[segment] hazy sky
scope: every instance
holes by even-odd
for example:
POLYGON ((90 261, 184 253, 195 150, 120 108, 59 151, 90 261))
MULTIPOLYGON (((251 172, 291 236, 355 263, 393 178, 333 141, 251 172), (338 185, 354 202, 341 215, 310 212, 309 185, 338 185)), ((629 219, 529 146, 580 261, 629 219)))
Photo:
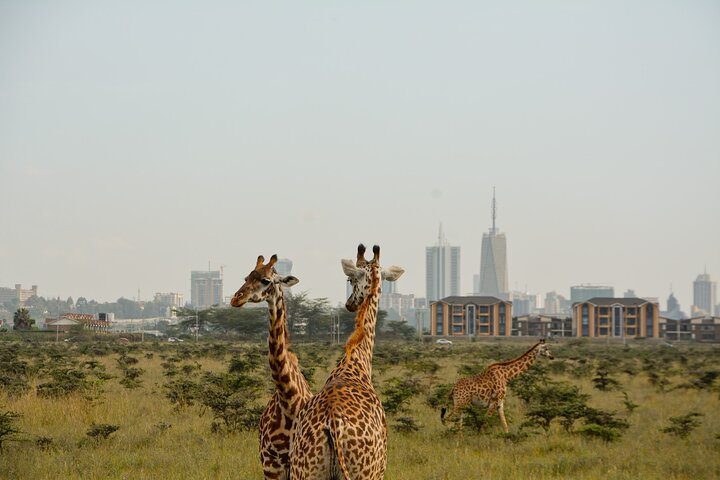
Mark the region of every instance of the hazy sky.
POLYGON ((3 1, 0 9, 0 287, 39 285, 39 295, 114 301, 120 297, 150 299, 156 291, 190 293, 190 271, 225 266, 225 296, 234 293, 260 254, 291 258, 301 291, 336 302, 344 299, 345 281, 339 259, 352 257, 359 242, 382 246, 382 263, 406 268, 397 290, 425 296, 425 247, 435 244, 440 221, 450 244, 462 246, 462 291, 472 292, 472 275, 479 272, 481 236, 489 228, 492 187, 497 186, 499 229, 507 234, 510 288, 544 294, 553 289, 566 296, 574 283, 612 284, 618 296, 631 287, 640 295, 660 297, 663 309, 671 284, 684 310, 690 311, 693 279, 704 270, 720 277, 720 3, 711 0, 583 1, 307 2, 237 1, 3 1))

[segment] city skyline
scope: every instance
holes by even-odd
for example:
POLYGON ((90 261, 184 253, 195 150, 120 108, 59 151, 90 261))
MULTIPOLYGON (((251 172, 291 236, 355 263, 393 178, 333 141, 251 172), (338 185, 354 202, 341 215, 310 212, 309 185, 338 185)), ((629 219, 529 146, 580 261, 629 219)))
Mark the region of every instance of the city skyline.
POLYGON ((460 294, 469 294, 481 259, 481 238, 491 220, 486 204, 494 185, 502 202, 502 231, 507 235, 509 290, 543 294, 554 290, 568 298, 570 285, 603 284, 666 300, 671 288, 686 313, 693 303, 693 281, 704 269, 719 276, 720 146, 720 5, 712 1, 682 2, 479 2, 363 4, 249 4, 219 0, 210 6, 71 0, 63 3, 7 2, 0 4, 0 187, 0 287, 38 285, 41 297, 83 296, 102 302, 177 291, 189 299, 189 271, 224 267, 224 294, 237 290, 259 254, 292 259, 297 291, 341 303, 346 285, 339 259, 353 258, 358 243, 381 245, 383 265, 400 265, 407 271, 396 286, 398 293, 424 295, 425 247, 433 243, 439 221, 452 244, 462 247, 460 294))

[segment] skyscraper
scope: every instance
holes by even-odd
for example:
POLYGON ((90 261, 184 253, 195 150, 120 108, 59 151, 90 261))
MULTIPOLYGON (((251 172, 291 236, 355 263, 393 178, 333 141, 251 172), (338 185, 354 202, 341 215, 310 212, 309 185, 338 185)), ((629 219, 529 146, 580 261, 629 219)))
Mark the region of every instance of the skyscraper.
POLYGON ((222 276, 220 271, 191 271, 191 302, 194 307, 207 307, 223 303, 223 283, 222 276))
POLYGON ((428 302, 436 301, 449 296, 456 296, 460 295, 460 246, 450 246, 444 236, 442 229, 442 224, 440 224, 437 245, 426 248, 426 297, 428 302))
POLYGON ((714 315, 715 313, 714 309, 717 302, 716 289, 716 282, 712 280, 711 276, 705 271, 704 273, 699 275, 693 283, 693 302, 694 310, 698 310, 703 312, 707 315, 714 315))
POLYGON ((508 292, 507 259, 507 255, 506 238, 504 233, 499 233, 496 227, 497 207, 495 196, 495 188, 493 188, 493 197, 491 206, 492 222, 492 227, 488 233, 483 234, 482 243, 480 273, 476 294, 496 297, 508 292))

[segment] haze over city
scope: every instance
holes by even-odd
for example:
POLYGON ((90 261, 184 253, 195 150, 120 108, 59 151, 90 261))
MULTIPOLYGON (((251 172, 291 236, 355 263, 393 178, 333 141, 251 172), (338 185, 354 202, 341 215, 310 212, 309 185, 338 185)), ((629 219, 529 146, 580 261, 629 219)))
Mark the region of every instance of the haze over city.
POLYGON ((479 272, 482 234, 491 227, 490 202, 496 186, 499 230, 507 235, 509 287, 541 294, 554 290, 568 297, 570 284, 600 283, 660 299, 663 308, 671 287, 686 312, 692 303, 692 281, 703 271, 720 277, 720 5, 712 1, 564 2, 397 2, 381 4, 194 2, 5 2, 0 5, 0 181, 4 198, 0 210, 0 287, 39 285, 40 296, 115 301, 118 297, 151 299, 155 292, 181 292, 189 299, 191 270, 224 269, 226 297, 239 287, 260 253, 292 259, 299 290, 337 302, 344 300, 345 282, 339 259, 353 257, 358 242, 382 245, 382 263, 405 267, 397 291, 425 295, 425 247, 436 244, 440 222, 449 244, 461 247, 461 292, 472 293, 472 276, 479 272))

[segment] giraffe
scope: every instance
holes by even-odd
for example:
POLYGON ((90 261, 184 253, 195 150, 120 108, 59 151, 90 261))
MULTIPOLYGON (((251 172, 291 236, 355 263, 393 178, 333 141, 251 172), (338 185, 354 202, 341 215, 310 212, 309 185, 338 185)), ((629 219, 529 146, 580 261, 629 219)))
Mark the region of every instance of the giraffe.
POLYGON ((260 458, 265 479, 285 480, 289 478, 290 463, 289 458, 291 437, 294 430, 296 416, 299 411, 313 395, 305 378, 299 370, 297 358, 289 349, 289 337, 287 327, 287 312, 282 289, 296 284, 299 280, 292 276, 280 276, 273 267, 277 261, 277 255, 273 255, 265 265, 263 256, 258 257, 256 266, 245 279, 243 286, 236 292, 231 301, 232 307, 241 307, 248 302, 255 303, 267 301, 269 315, 269 332, 268 341, 269 363, 276 389, 261 416, 259 427, 260 458))
MULTIPOLYGON (((441 410, 441 419, 443 423, 472 402, 477 406, 488 406, 487 416, 491 416, 497 408, 503 429, 507 434, 508 428, 504 412, 504 401, 506 394, 508 381, 519 376, 529 368, 540 354, 550 359, 554 358, 543 338, 526 352, 513 360, 502 362, 497 362, 490 365, 480 374, 463 378, 456 382, 449 397, 453 402, 453 407, 449 415, 445 417, 447 407, 443 406, 441 410)), ((459 422, 462 427, 462 411, 459 422)))
POLYGON ((358 246, 356 264, 350 260, 342 260, 343 269, 354 290, 346 303, 346 308, 352 312, 357 312, 355 329, 346 343, 344 355, 319 393, 312 398, 301 411, 297 419, 297 430, 292 442, 291 463, 291 479, 296 480, 324 480, 328 479, 363 480, 375 480, 383 477, 387 461, 387 427, 384 410, 372 384, 372 359, 381 280, 395 281, 405 272, 402 268, 394 266, 384 271, 379 265, 380 249, 377 245, 373 247, 374 258, 369 262, 364 259, 365 248, 362 244, 358 246))

